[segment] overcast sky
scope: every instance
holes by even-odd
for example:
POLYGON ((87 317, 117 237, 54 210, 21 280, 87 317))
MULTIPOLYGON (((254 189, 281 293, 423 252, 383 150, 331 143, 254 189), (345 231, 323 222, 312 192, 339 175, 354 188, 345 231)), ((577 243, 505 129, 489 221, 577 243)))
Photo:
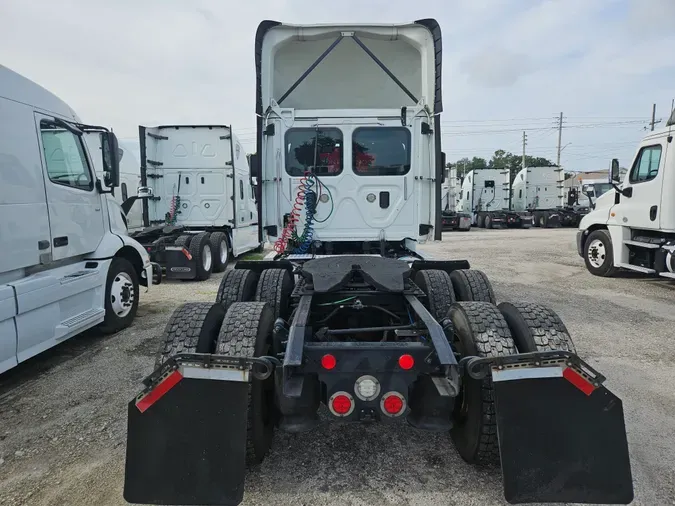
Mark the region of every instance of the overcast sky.
POLYGON ((555 159, 557 138, 556 117, 564 111, 562 164, 569 170, 606 169, 611 158, 618 157, 627 166, 651 116, 652 103, 657 103, 657 118, 667 119, 675 90, 675 0, 439 0, 411 2, 407 0, 251 0, 234 2, 229 0, 0 0, 0 62, 60 96, 87 122, 112 126, 120 138, 137 138, 137 126, 173 123, 232 123, 248 151, 255 150, 254 34, 260 20, 269 19, 291 23, 363 22, 398 23, 429 17, 437 18, 443 31, 443 147, 450 161, 473 155, 488 157, 498 148, 521 154, 522 129, 527 129, 529 154, 555 159))

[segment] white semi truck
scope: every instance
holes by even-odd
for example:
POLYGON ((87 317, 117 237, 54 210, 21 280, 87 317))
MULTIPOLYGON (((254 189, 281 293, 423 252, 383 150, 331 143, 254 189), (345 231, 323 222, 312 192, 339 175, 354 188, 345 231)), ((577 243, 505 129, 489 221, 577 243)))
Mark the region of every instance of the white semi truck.
POLYGON ((529 211, 525 209, 517 210, 512 208, 511 202, 510 171, 506 169, 478 169, 467 173, 462 184, 458 206, 458 211, 472 214, 473 224, 481 228, 499 228, 503 227, 518 228, 530 228, 533 223, 533 218, 529 211))
POLYGON ((675 151, 672 138, 675 134, 675 110, 665 128, 658 131, 651 132, 642 139, 630 168, 621 180, 618 159, 612 160, 609 180, 614 188, 597 199, 594 209, 581 220, 577 234, 577 244, 579 255, 583 257, 589 273, 600 276, 611 276, 624 269, 667 278, 675 279, 675 151))
POLYGON ((589 207, 579 203, 579 194, 578 189, 573 187, 569 193, 565 194, 563 168, 556 166, 547 166, 543 167, 527 167, 519 171, 514 180, 512 187, 513 209, 521 212, 526 211, 532 213, 535 227, 576 226, 581 218, 588 211, 589 207))
POLYGON ((131 235, 147 249, 154 261, 160 264, 165 271, 167 279, 204 280, 210 277, 211 273, 224 271, 230 258, 262 247, 262 238, 259 233, 258 215, 247 156, 230 125, 163 125, 154 127, 139 126, 141 164, 140 175, 142 189, 149 189, 150 196, 143 201, 143 229, 131 235))
POLYGON ((116 332, 130 325, 135 317, 139 300, 139 285, 147 287, 159 281, 157 268, 153 268, 147 253, 139 243, 129 237, 121 209, 107 190, 119 187, 118 143, 114 134, 102 127, 84 125, 72 109, 57 97, 35 83, 5 67, 0 65, 0 239, 3 253, 0 257, 0 373, 5 371, 87 329, 98 326, 102 332, 116 332), (103 181, 96 174, 94 161, 83 139, 84 132, 94 132, 99 136, 102 149, 94 154, 102 157, 103 181))
POLYGON ((456 168, 445 169, 447 174, 441 188, 442 221, 443 229, 467 231, 471 228, 472 217, 470 213, 463 213, 458 211, 459 196, 461 188, 461 179, 457 174, 456 168))
MULTIPOLYGON (((512 503, 630 503, 634 497, 622 402, 602 384, 604 378, 579 358, 565 326, 555 312, 537 303, 497 302, 487 277, 464 260, 427 259, 417 244, 430 239, 433 225, 439 222, 442 175, 441 134, 441 32, 435 19, 396 25, 290 25, 272 21, 261 22, 255 39, 257 132, 263 224, 277 247, 264 261, 240 261, 223 276, 215 302, 187 302, 176 309, 158 343, 154 370, 128 403, 124 498, 133 504, 236 505, 242 502, 247 471, 264 460, 275 443, 275 432, 303 433, 326 421, 372 424, 408 423, 417 429, 441 433, 434 440, 452 442, 466 463, 500 465, 506 500, 512 503)), ((465 491, 448 489, 439 502, 456 503, 465 491)))

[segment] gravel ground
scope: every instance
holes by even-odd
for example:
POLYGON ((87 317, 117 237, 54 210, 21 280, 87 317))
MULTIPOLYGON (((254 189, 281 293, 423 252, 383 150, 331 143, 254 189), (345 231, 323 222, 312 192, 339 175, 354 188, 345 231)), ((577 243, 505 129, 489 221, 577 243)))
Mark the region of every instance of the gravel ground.
MULTIPOLYGON (((613 279, 596 278, 587 273, 575 250, 574 229, 546 229, 460 232, 444 234, 444 241, 424 247, 437 258, 469 258, 473 267, 484 270, 493 282, 498 301, 534 301, 550 305, 564 320, 582 357, 608 377, 607 386, 624 401, 635 488, 635 505, 675 505, 675 398, 672 381, 675 351, 672 341, 675 326, 674 283, 629 276, 613 279)), ((135 325, 116 336, 103 337, 92 331, 73 339, 0 376, 0 505, 100 506, 125 505, 122 494, 127 402, 138 392, 140 380, 151 371, 158 338, 172 309, 186 300, 214 300, 220 276, 203 283, 165 283, 143 295, 135 325)), ((473 469, 459 458, 447 435, 418 432, 407 426, 326 425, 301 435, 277 434, 270 457, 247 477, 245 504, 344 505, 473 505, 504 504, 499 472, 473 469)))

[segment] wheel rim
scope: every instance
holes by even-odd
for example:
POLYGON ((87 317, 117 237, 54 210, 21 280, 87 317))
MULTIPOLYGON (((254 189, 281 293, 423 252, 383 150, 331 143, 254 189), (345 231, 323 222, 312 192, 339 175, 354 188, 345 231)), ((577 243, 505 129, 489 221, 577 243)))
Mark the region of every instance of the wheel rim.
POLYGON ((595 239, 589 244, 588 253, 588 259, 590 264, 595 268, 600 268, 604 264, 606 257, 606 251, 604 243, 600 239, 595 239))
POLYGON ((118 317, 123 318, 127 316, 132 310, 135 299, 135 293, 132 279, 126 272, 119 272, 116 276, 112 283, 110 293, 110 299, 112 310, 118 317))
POLYGON ((212 254, 210 246, 208 244, 204 246, 202 258, 202 264, 205 271, 209 271, 211 269, 212 261, 212 254))
POLYGON ((220 261, 222 265, 227 264, 229 254, 228 250, 227 243, 224 239, 220 244, 220 261))

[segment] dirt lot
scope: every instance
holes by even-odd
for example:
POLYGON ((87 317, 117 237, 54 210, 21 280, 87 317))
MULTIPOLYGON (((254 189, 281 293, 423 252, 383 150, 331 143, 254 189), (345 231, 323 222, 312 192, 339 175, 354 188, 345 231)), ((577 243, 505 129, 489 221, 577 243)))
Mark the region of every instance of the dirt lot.
MULTIPOLYGON (((675 504, 675 399, 673 377, 675 370, 675 283, 630 277, 602 279, 588 275, 575 251, 574 230, 534 230, 477 231, 445 234, 444 241, 424 248, 438 258, 469 258, 473 267, 484 270, 492 280, 499 301, 537 301, 551 306, 564 320, 581 355, 608 377, 607 386, 623 399, 634 475, 635 505, 675 504)), ((166 283, 143 295, 138 317, 133 327, 117 335, 104 338, 92 332, 71 340, 0 377, 0 505, 100 506, 123 505, 122 492, 127 402, 137 393, 139 382, 151 369, 158 338, 171 311, 184 300, 214 300, 219 278, 202 283, 166 283)), ((418 432, 405 425, 395 427, 327 425, 302 435, 277 434, 269 459, 248 476, 245 504, 344 505, 404 504, 417 505, 468 505, 503 504, 500 473, 475 470, 460 460, 447 435, 418 432)))

